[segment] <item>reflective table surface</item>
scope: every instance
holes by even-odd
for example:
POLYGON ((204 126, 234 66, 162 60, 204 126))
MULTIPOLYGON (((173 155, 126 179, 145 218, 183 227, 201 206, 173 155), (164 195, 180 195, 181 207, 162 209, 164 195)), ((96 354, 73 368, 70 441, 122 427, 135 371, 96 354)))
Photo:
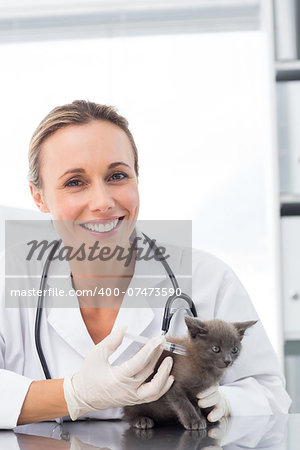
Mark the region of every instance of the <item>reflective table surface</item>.
POLYGON ((210 427, 205 431, 188 431, 178 426, 170 427, 163 426, 154 428, 150 430, 139 430, 129 427, 127 423, 120 421, 97 421, 65 422, 61 425, 55 422, 47 422, 17 427, 13 430, 0 430, 0 449, 20 449, 24 450, 37 449, 52 449, 90 450, 95 449, 108 450, 139 449, 192 450, 205 449, 214 450, 223 449, 230 450, 250 448, 255 449, 292 450, 300 450, 300 414, 278 416, 234 417, 230 419, 221 421, 218 425, 210 427))

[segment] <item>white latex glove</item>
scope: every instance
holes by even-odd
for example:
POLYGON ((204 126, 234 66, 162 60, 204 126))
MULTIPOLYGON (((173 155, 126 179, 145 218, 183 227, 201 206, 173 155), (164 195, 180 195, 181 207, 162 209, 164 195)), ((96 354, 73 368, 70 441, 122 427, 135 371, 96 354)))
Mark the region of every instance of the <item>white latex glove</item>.
POLYGON ((63 386, 65 399, 71 419, 75 420, 80 416, 89 412, 116 407, 155 401, 168 391, 174 381, 174 377, 169 375, 174 361, 171 357, 166 357, 160 365, 156 374, 150 382, 144 383, 151 374, 162 352, 162 343, 166 339, 162 336, 153 338, 129 360, 118 366, 111 366, 108 361, 109 357, 120 345, 124 336, 125 328, 120 328, 109 335, 89 352, 81 368, 73 375, 65 378, 63 386))
POLYGON ((198 393, 196 397, 198 398, 198 404, 200 408, 204 408, 215 407, 209 414, 207 418, 210 422, 215 422, 219 420, 225 416, 225 417, 230 415, 230 411, 228 403, 223 393, 219 390, 219 386, 215 385, 202 392, 198 393))

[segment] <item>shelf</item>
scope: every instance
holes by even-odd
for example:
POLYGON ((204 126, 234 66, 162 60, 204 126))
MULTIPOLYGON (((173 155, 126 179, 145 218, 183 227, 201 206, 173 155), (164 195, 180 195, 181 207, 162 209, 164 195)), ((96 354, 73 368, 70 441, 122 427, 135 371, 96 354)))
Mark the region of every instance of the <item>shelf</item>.
POLYGON ((294 197, 293 200, 293 201, 283 201, 281 197, 280 214, 281 217, 292 216, 300 216, 300 198, 295 199, 294 197))
POLYGON ((298 339, 294 339, 288 338, 290 339, 285 338, 284 346, 286 355, 292 355, 299 356, 300 354, 300 335, 298 335, 298 339))
POLYGON ((296 61, 291 61, 279 62, 275 63, 276 75, 276 81, 280 82, 289 81, 300 81, 300 60, 294 60, 296 61))

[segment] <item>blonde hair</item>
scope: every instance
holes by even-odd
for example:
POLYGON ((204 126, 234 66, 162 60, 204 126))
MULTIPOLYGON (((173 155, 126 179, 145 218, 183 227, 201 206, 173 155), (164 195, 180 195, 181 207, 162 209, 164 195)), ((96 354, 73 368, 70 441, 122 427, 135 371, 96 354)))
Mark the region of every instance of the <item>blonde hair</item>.
POLYGON ((72 125, 86 124, 94 120, 107 121, 121 128, 127 135, 132 146, 134 157, 134 169, 138 177, 138 152, 132 135, 128 127, 128 122, 123 116, 119 115, 114 107, 83 100, 76 100, 71 103, 56 107, 43 119, 36 129, 30 141, 28 157, 29 163, 29 169, 28 180, 33 183, 36 187, 41 188, 42 184, 40 171, 41 159, 41 153, 42 145, 46 139, 60 129, 72 125))

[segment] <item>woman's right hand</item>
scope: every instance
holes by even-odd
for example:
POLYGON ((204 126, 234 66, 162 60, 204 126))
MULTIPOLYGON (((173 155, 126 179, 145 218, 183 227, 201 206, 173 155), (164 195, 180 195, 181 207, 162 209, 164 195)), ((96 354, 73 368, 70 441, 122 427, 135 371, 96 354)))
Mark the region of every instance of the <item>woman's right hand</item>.
POLYGON ((168 391, 175 379, 170 373, 173 362, 172 357, 166 357, 160 365, 154 377, 149 382, 145 383, 146 379, 151 375, 162 352, 162 344, 165 338, 161 336, 152 339, 129 360, 118 366, 111 366, 108 361, 109 357, 120 345, 124 337, 125 329, 120 328, 109 335, 89 352, 81 368, 73 375, 65 378, 63 386, 65 399, 71 419, 75 420, 80 416, 86 413, 110 408, 151 402, 156 400, 168 391))

